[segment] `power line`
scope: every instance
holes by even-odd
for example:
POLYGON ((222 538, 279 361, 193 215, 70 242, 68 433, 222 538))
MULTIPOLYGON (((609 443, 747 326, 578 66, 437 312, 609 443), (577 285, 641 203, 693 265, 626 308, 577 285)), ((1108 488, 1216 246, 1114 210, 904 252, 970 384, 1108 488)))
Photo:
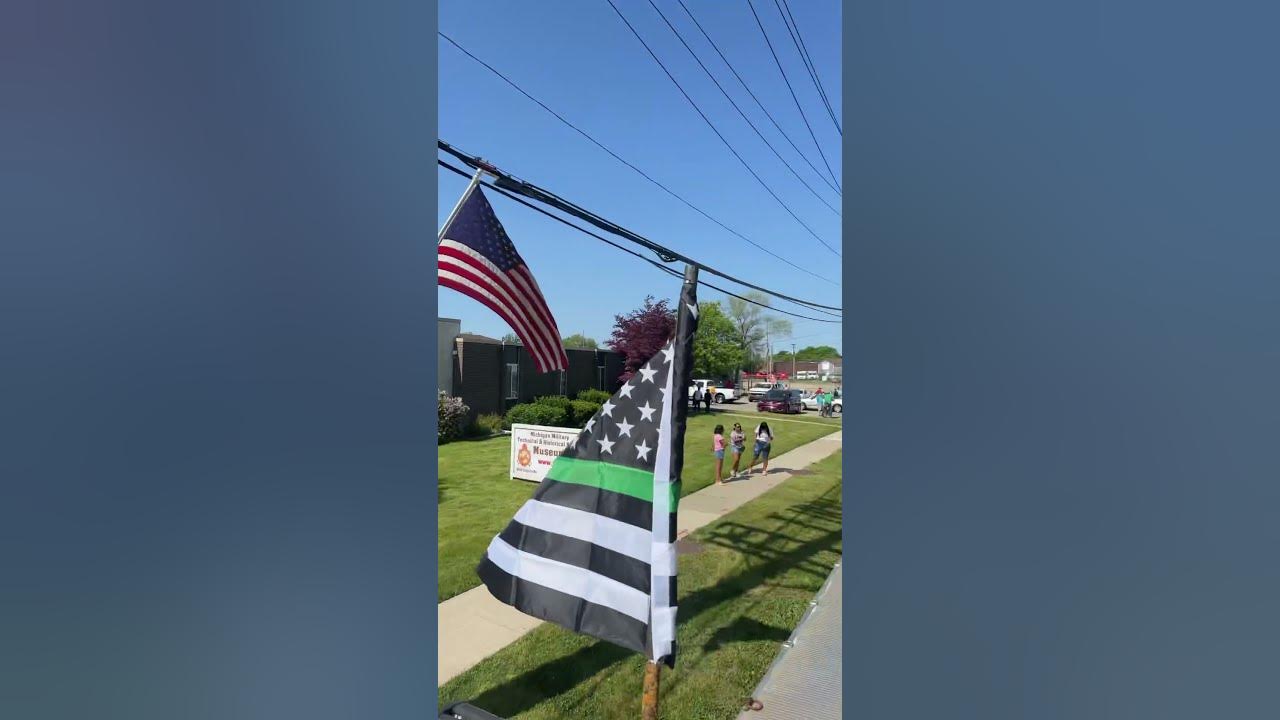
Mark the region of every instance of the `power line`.
POLYGON ((736 283, 802 306, 820 313, 839 317, 833 310, 842 312, 842 308, 823 305, 799 299, 747 282, 680 254, 586 210, 530 183, 516 178, 479 159, 462 152, 438 139, 438 146, 470 167, 483 169, 496 177, 495 189, 500 188, 537 200, 590 223, 608 232, 615 234, 654 252, 665 262, 683 262, 695 265, 705 271, 736 283))
POLYGON ((751 89, 732 64, 685 4, 683 0, 677 0, 691 20, 749 95, 783 137, 812 170, 830 187, 839 195, 843 193, 838 182, 834 184, 828 180, 799 148, 751 89))
POLYGON ((508 190, 551 206, 588 222, 601 229, 624 238, 653 252, 665 262, 682 262, 697 266, 701 269, 730 281, 819 311, 842 311, 841 307, 824 305, 786 295, 737 278, 668 248, 568 201, 551 192, 513 176, 474 156, 458 150, 442 140, 438 140, 438 147, 474 169, 483 169, 496 177, 498 185, 508 190))
MULTIPOLYGON (((590 236, 639 259, 674 277, 684 277, 678 271, 619 244, 556 215, 525 200, 489 181, 481 180, 481 184, 514 201, 578 231, 590 236)), ((775 312, 799 318, 805 321, 841 324, 842 320, 831 320, 806 316, 777 308, 737 294, 699 279, 698 284, 713 289, 730 296, 775 312)), ((438 159, 439 165, 465 178, 471 177, 465 171, 446 162, 438 159)))
POLYGON ((792 217, 826 248, 838 257, 840 253, 830 246, 791 209, 760 177, 725 138, 687 93, 614 3, 613 0, 606 0, 650 55, 699 115, 708 125, 722 142, 757 181, 792 217))
POLYGON ((813 140, 823 161, 834 179, 835 174, 832 170, 828 161, 800 103, 771 42, 761 20, 754 7, 752 0, 747 0, 748 5, 757 24, 779 70, 807 129, 813 140))
POLYGON ((649 3, 693 57, 697 63, 738 113, 764 143, 796 178, 822 203, 838 216, 840 212, 833 207, 812 188, 773 146, 764 136, 750 119, 721 85, 680 33, 655 3, 649 0, 649 3))
POLYGON ((568 127, 577 132, 616 160, 637 173, 645 179, 717 225, 765 253, 798 270, 838 287, 838 283, 799 265, 777 254, 713 217, 689 201, 649 175, 638 167, 620 156, 588 133, 571 122, 537 98, 533 96, 501 72, 469 51, 443 32, 437 32, 443 38, 464 54, 485 68, 568 127))
POLYGON ((794 44, 823 103, 838 133, 842 136, 842 129, 832 108, 829 100, 817 74, 816 67, 800 33, 798 25, 792 15, 786 0, 774 0, 774 4, 778 8, 794 44))

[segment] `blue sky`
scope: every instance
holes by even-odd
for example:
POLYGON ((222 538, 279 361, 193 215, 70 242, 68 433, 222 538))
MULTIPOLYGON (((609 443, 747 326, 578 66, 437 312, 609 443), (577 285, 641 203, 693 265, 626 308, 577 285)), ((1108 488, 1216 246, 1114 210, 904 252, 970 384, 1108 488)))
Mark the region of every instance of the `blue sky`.
MULTIPOLYGON (((749 174, 694 111, 605 0, 536 3, 488 0, 447 0, 440 5, 439 29, 607 146, 714 217, 772 251, 839 283, 840 260, 803 229, 749 174)), ((640 233, 724 271, 787 294, 839 307, 841 289, 778 261, 722 229, 625 167, 444 41, 439 41, 439 128, 440 138, 640 233)), ((495 211, 537 278, 564 335, 581 332, 604 342, 616 315, 640 306, 646 295, 675 298, 679 282, 639 260, 490 192, 495 211)), ((828 244, 840 249, 841 219, 806 190, 751 130, 645 0, 613 0, 703 111, 773 190, 828 244)), ((794 142, 820 170, 823 164, 745 1, 684 0, 692 12, 794 142)), ((656 2, 746 114, 803 178, 837 210, 841 199, 816 177, 748 96, 675 1, 656 2)), ((754 2, 823 150, 837 176, 841 175, 840 139, 815 90, 771 0, 754 2)), ((831 102, 840 118, 840 4, 835 0, 791 0, 789 4, 831 102)), ((438 290, 440 316, 461 318, 464 331, 499 337, 510 330, 493 312, 449 289, 438 290)), ((792 319, 796 346, 826 344, 842 349, 839 325, 792 319)), ((446 219, 467 180, 440 168, 437 228, 446 219)), ((701 300, 724 300, 723 294, 701 287, 701 300)), ((789 303, 774 301, 778 307, 815 316, 789 303)))

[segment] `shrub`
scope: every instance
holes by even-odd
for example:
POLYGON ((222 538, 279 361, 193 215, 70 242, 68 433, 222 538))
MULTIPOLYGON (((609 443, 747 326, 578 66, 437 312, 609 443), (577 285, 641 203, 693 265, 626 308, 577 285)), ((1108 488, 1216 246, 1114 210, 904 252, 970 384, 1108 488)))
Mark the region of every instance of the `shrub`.
POLYGON ((547 405, 560 408, 567 413, 569 412, 571 400, 563 396, 543 396, 535 398, 535 404, 547 405))
POLYGON ((508 427, 514 424, 525 424, 551 426, 565 426, 568 421, 568 413, 565 407, 536 403, 525 403, 513 406, 507 413, 505 419, 508 427))
POLYGON ((588 420, 601 409, 603 404, 584 400, 575 400, 570 403, 571 417, 571 423, 576 427, 583 428, 588 420))
POLYGON ((612 397, 610 393, 602 390, 590 389, 581 391, 578 395, 578 400, 583 401, 596 403, 602 405, 612 397))
POLYGON ((480 431, 482 435, 491 435, 496 434, 505 429, 505 419, 503 415, 495 413, 490 413, 478 417, 475 424, 480 431))
POLYGON ((451 397, 441 393, 438 399, 438 443, 447 443, 461 438, 466 428, 464 424, 470 409, 460 398, 451 397))

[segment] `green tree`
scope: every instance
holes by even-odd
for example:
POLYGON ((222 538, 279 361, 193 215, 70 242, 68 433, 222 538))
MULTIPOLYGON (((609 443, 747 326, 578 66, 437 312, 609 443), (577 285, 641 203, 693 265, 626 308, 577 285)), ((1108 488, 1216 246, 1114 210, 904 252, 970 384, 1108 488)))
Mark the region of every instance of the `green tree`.
POLYGON ((791 335, 792 329, 790 321, 767 313, 771 297, 759 291, 749 291, 743 295, 743 299, 734 297, 729 299, 728 315, 734 325, 740 348, 743 350, 743 360, 744 370, 766 367, 773 346, 781 340, 791 335))
POLYGON ((580 333, 576 333, 563 339, 564 348, 591 349, 598 349, 599 345, 597 341, 580 333))
POLYGON ((699 377, 719 378, 733 375, 741 366, 744 355, 739 339, 738 331, 733 321, 722 309, 719 302, 699 302, 698 326, 694 341, 694 374, 699 377))
POLYGON ((501 339, 502 343, 519 345, 523 343, 514 332, 509 332, 502 337, 501 339))
POLYGON ((800 361, 818 361, 841 357, 840 353, 832 346, 811 346, 800 349, 796 353, 796 359, 800 361))

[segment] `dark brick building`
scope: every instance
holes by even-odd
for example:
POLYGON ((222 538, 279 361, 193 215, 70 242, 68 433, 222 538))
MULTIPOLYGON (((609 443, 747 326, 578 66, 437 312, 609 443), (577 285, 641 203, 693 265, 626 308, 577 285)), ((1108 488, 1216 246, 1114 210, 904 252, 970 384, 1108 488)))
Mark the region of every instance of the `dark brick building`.
POLYGON ((566 349, 569 362, 568 371, 540 374, 531 356, 521 345, 504 344, 501 340, 468 333, 459 333, 453 341, 452 364, 452 388, 439 388, 462 399, 471 409, 472 417, 492 413, 503 414, 515 404, 533 401, 537 396, 562 395, 574 397, 583 389, 600 389, 612 393, 621 386, 618 377, 623 373, 623 355, 607 350, 566 349))

